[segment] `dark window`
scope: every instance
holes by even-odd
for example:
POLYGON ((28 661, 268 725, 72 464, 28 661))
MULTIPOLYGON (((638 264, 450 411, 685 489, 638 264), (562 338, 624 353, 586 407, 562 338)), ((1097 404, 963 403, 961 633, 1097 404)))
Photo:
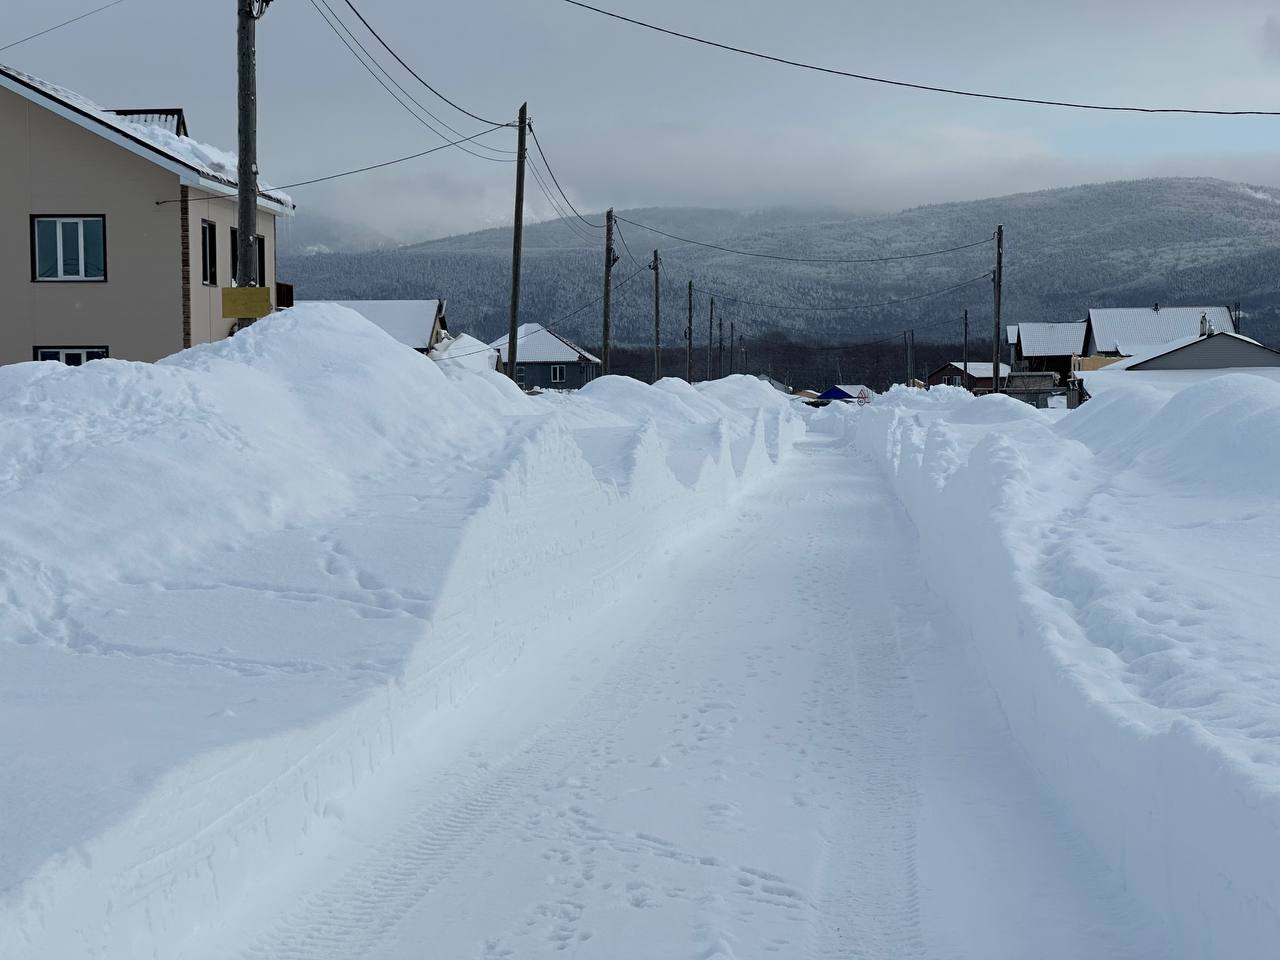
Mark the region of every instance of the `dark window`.
POLYGON ((216 286, 218 282, 217 271, 217 235, 216 224, 206 220, 201 221, 201 243, 202 281, 205 285, 216 286))
POLYGON ((565 365, 552 365, 551 370, 551 383, 565 383, 565 365))
POLYGON ((517 363, 516 370, 516 381, 519 386, 524 386, 525 378, 525 366, 517 363))
POLYGON ((88 347, 42 347, 36 346, 33 351, 34 357, 40 361, 62 362, 70 366, 79 366, 90 361, 109 357, 109 350, 106 346, 88 347))
POLYGON ((33 279, 40 281, 102 281, 106 280, 105 219, 101 216, 76 217, 36 216, 32 218, 32 253, 33 279))
MULTIPOLYGON (((264 286, 266 274, 265 263, 265 238, 260 235, 256 235, 254 245, 256 253, 257 273, 255 280, 256 285, 264 286)), ((231 245, 231 283, 235 285, 238 275, 238 228, 230 227, 231 245)))

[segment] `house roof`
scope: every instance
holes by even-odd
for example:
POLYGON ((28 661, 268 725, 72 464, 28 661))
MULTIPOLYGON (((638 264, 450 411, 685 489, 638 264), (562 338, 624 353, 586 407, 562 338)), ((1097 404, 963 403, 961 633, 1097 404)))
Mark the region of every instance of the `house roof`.
MULTIPOLYGON (((173 110, 121 111, 106 110, 82 95, 0 63, 0 86, 104 138, 177 174, 182 183, 233 196, 237 183, 237 155, 194 140, 178 132, 179 119, 166 116, 162 122, 149 122, 148 117, 172 114, 173 110)), ((261 204, 290 214, 295 206, 289 196, 260 182, 259 196, 261 204)), ((180 128, 185 132, 185 123, 182 119, 180 128)))
POLYGON ((1020 325, 1018 324, 1010 324, 1005 327, 1006 339, 1008 344, 1012 345, 1018 341, 1020 325))
MULTIPOLYGON (((591 362, 600 363, 599 358, 572 343, 555 332, 535 323, 521 324, 517 331, 517 362, 534 363, 591 362)), ((507 362, 507 335, 490 342, 490 346, 498 349, 503 363, 507 362)))
POLYGON ((360 314, 400 342, 416 349, 427 349, 431 344, 431 338, 440 300, 360 300, 356 301, 336 301, 339 305, 350 308, 360 314))
POLYGON ((1232 331, 1234 327, 1230 312, 1226 307, 1191 306, 1187 307, 1167 307, 1095 308, 1089 310, 1088 321, 1091 325, 1096 351, 1104 353, 1119 353, 1129 355, 1145 350, 1149 347, 1199 335, 1201 317, 1205 315, 1218 331, 1232 331))
POLYGON ((1190 349, 1211 339, 1221 337, 1227 337, 1276 355, 1276 366, 1280 367, 1280 352, 1272 350, 1254 339, 1229 331, 1217 331, 1210 337, 1192 336, 1148 348, 1141 352, 1124 358, 1101 369, 1116 370, 1139 369, 1145 364, 1160 357, 1190 349))
POLYGON ((1065 323, 1057 322, 1040 322, 1024 323, 1019 326, 1019 337, 1020 349, 1023 356, 1062 356, 1079 355, 1083 353, 1088 325, 1086 321, 1065 323))
MULTIPOLYGON (((968 361, 968 376, 978 379, 992 379, 992 362, 968 361)), ((953 367, 963 374, 965 367, 964 361, 953 361, 934 371, 936 373, 948 367, 953 367)), ((1008 364, 1001 362, 999 368, 1001 378, 1008 377, 1010 373, 1010 368, 1008 364)))
POLYGON ((818 399, 855 399, 864 390, 869 397, 876 395, 874 391, 862 384, 838 384, 820 394, 818 399))
POLYGON ((127 109, 112 109, 107 112, 120 116, 133 122, 147 125, 160 126, 175 135, 184 137, 189 136, 184 111, 180 108, 129 108, 127 109))

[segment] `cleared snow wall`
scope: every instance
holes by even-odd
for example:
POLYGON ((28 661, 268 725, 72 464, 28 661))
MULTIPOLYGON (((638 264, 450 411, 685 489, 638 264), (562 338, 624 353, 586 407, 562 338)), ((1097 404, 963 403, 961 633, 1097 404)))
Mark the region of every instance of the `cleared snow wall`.
MULTIPOLYGON (((448 411, 455 417, 467 417, 469 403, 523 416, 531 428, 515 434, 514 447, 476 494, 438 584, 424 584, 432 607, 420 640, 395 675, 350 704, 336 703, 324 719, 193 757, 147 788, 125 819, 48 862, 27 881, 0 897, 0 956, 163 957, 186 938, 200 935, 200 920, 234 902, 254 876, 308 844, 308 834, 396 753, 398 739, 428 731, 432 714, 482 689, 486 678, 535 652, 542 631, 574 629, 589 637, 591 620, 607 624, 609 598, 644 581, 646 568, 724 508, 737 489, 771 467, 803 432, 801 420, 761 386, 737 385, 737 410, 724 403, 694 411, 699 394, 685 385, 663 387, 683 403, 675 416, 665 398, 654 399, 657 421, 645 413, 644 402, 662 392, 656 388, 599 382, 591 397, 614 418, 596 417, 626 437, 621 469, 602 479, 581 440, 577 422, 512 395, 501 380, 459 373, 450 387, 464 394, 448 411)), ((286 502, 275 509, 294 523, 318 516, 321 506, 291 512, 286 502)), ((335 502, 360 496, 342 479, 335 502)), ((335 401, 328 412, 341 424, 341 402, 335 401)))
MULTIPOLYGON (((1106 645, 1122 648, 1133 636, 1089 637, 1077 607, 1045 588, 1071 573, 1048 566, 1037 547, 1045 537, 1071 536, 1071 499, 1059 488, 1108 457, 1158 464, 1157 484, 1180 470, 1208 480, 1217 494, 1258 481, 1251 462, 1280 452, 1274 425, 1280 391, 1260 381, 1242 390, 1251 407, 1230 391, 1215 405, 1211 389, 1170 402, 1154 395, 1122 398, 1112 410, 1095 400, 1090 423, 1058 428, 1016 401, 1001 397, 972 399, 948 388, 895 394, 873 408, 825 415, 814 427, 848 439, 883 468, 916 528, 930 586, 947 602, 958 630, 970 632, 1013 732, 1063 812, 1163 928, 1177 957, 1257 960, 1275 957, 1280 943, 1280 796, 1274 772, 1237 754, 1199 723, 1141 699, 1123 682, 1119 659, 1106 645), (1092 450, 1067 437, 1082 431, 1101 437, 1092 450), (1234 407, 1226 420, 1191 413, 1211 409, 1234 407), (1048 530, 1047 520, 1066 509, 1064 527, 1048 530), (1258 415, 1265 412, 1272 426, 1259 431, 1258 415), (1222 455, 1195 462, 1205 449, 1222 455)), ((1085 610, 1102 585, 1080 585, 1085 610)), ((1133 629, 1123 619, 1107 621, 1109 630, 1133 629)), ((1252 547, 1242 541, 1246 565, 1252 547)), ((1168 519, 1178 515, 1174 496, 1168 519)))

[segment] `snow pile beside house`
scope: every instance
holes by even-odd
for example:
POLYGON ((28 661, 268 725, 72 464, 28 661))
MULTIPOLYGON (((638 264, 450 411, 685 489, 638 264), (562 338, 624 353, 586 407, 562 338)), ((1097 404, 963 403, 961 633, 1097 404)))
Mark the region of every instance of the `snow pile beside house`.
POLYGON ((819 421, 824 430, 842 432, 885 468, 919 532, 930 579, 955 614, 955 643, 971 645, 981 657, 1013 730, 1063 810, 1167 929, 1183 957, 1270 958, 1280 942, 1280 654, 1276 633, 1280 530, 1280 383, 1236 373, 1174 390, 1119 386, 1060 419, 1001 396, 974 399, 960 389, 895 390, 868 409, 835 411, 819 421))
POLYGON ((536 655, 538 636, 634 587, 647 566, 786 452, 802 425, 765 384, 696 389, 602 381, 585 397, 529 398, 497 374, 466 363, 435 364, 344 308, 314 304, 281 313, 232 338, 152 365, 102 360, 75 369, 47 363, 0 367, 0 576, 7 600, 0 608, 0 919, 0 956, 174 956, 202 918, 233 904, 271 864, 289 857, 419 727, 521 655, 536 655))

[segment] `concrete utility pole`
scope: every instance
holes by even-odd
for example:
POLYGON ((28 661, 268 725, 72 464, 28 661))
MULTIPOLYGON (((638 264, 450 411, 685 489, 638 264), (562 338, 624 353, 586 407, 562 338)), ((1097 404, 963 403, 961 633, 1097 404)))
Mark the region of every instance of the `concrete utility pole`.
POLYGON ((993 328, 992 361, 992 393, 1000 393, 999 365, 1000 361, 1001 313, 1004 231, 1003 225, 998 225, 996 229, 996 265, 993 277, 994 315, 993 328))
POLYGON ((517 380, 517 362, 522 242, 525 174, 525 167, 527 156, 526 142, 528 122, 527 102, 520 107, 518 118, 518 137, 515 204, 514 210, 512 272, 507 374, 513 381, 517 380))
POLYGON ((710 304, 706 366, 706 380, 711 380, 713 375, 712 368, 712 360, 715 317, 715 302, 712 296, 710 304))
POLYGON ((661 354, 660 331, 660 269, 661 263, 658 250, 654 249, 650 268, 654 274, 654 314, 655 334, 654 357, 654 384, 661 378, 661 354))
POLYGON ((693 301, 693 283, 690 279, 688 283, 688 307, 686 333, 686 382, 693 383, 692 350, 693 301))
POLYGON ((969 375, 968 352, 969 330, 968 312, 965 308, 964 313, 963 363, 963 368, 964 378, 963 385, 967 390, 969 387, 969 375))
POLYGON ((612 271, 619 259, 614 250, 614 211, 612 207, 606 211, 606 233, 604 271, 604 283, 602 321, 602 373, 607 376, 610 371, 610 351, 611 285, 612 271))
MULTIPOLYGON (((234 280, 238 287, 258 286, 263 279, 256 276, 257 259, 255 247, 258 193, 256 151, 256 22, 264 15, 271 0, 237 0, 238 154, 237 183, 237 268, 234 280)), ((255 318, 238 318, 236 324, 237 329, 252 323, 255 318)))

